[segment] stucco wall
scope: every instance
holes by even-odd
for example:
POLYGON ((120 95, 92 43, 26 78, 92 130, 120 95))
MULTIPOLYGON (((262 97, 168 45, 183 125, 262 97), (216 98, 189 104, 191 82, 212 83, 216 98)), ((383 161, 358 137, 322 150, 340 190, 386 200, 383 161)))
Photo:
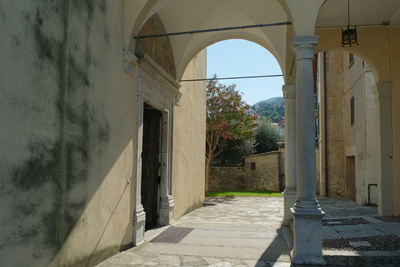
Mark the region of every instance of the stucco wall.
MULTIPOLYGON (((138 65, 132 77, 125 72, 123 54, 125 29, 123 23, 124 12, 122 0, 73 1, 67 0, 43 1, 17 1, 5 0, 0 2, 0 55, 2 67, 0 71, 0 192, 0 266, 89 266, 131 245, 133 236, 134 186, 136 155, 138 65)), ((184 85, 181 106, 177 107, 175 122, 177 138, 174 165, 177 169, 173 186, 176 219, 185 212, 201 205, 204 197, 205 101, 205 85, 184 85)), ((194 63, 193 71, 198 72, 201 77, 205 77, 205 52, 194 63)))
POLYGON ((390 31, 391 65, 392 93, 392 116, 393 138, 393 157, 392 161, 393 165, 393 184, 394 206, 394 215, 400 215, 400 104, 399 106, 400 100, 400 48, 400 27, 393 27, 390 31))
POLYGON ((279 191, 280 164, 279 161, 284 159, 280 156, 281 152, 268 152, 270 153, 265 153, 253 155, 246 157, 244 167, 212 167, 211 169, 209 183, 209 191, 213 192, 224 191, 259 191, 264 190, 279 191), (255 165, 255 169, 250 168, 253 162, 255 165))
POLYGON ((136 82, 123 71, 121 24, 122 8, 121 1, 17 1, 5 0, 0 3, 0 57, 3 65, 0 71, 0 129, 0 142, 1 202, 0 261, 2 266, 31 266, 66 265, 95 263, 97 259, 118 251, 132 240, 131 214, 133 210, 131 180, 134 145, 132 141, 135 124, 136 82))
POLYGON ((327 88, 325 89, 327 102, 325 109, 327 113, 326 120, 326 133, 327 145, 326 149, 328 154, 326 168, 327 166, 328 186, 328 196, 333 197, 345 197, 345 185, 343 180, 344 176, 344 153, 343 118, 344 120, 343 109, 344 67, 342 50, 334 49, 327 52, 326 67, 326 71, 327 75, 326 80, 327 88))
MULTIPOLYGON (((365 62, 360 58, 355 56, 353 65, 349 66, 345 62, 344 69, 344 117, 343 122, 344 128, 345 150, 345 156, 355 156, 355 168, 356 202, 360 204, 366 204, 368 201, 368 184, 377 184, 378 171, 378 143, 377 110, 374 96, 372 92, 372 87, 375 83, 373 76, 365 62), (355 106, 355 118, 354 125, 350 124, 350 98, 354 96, 355 106)), ((371 197, 372 203, 377 203, 377 187, 371 187, 371 197)), ((343 63, 349 58, 349 53, 343 53, 343 63)))
MULTIPOLYGON (((204 200, 205 180, 205 158, 206 96, 206 82, 187 82, 182 84, 181 90, 182 96, 179 102, 179 105, 174 108, 173 129, 173 152, 172 191, 175 202, 174 217, 178 218, 183 215, 202 205, 204 200)), ((203 50, 190 62, 186 70, 182 79, 202 78, 206 77, 206 50, 203 50)))
MULTIPOLYGON (((323 114, 319 117, 322 121, 321 134, 321 175, 323 183, 326 171, 328 178, 328 195, 332 197, 345 197, 351 190, 346 187, 346 157, 355 157, 355 200, 360 204, 366 204, 368 200, 368 184, 376 184, 378 173, 378 152, 377 109, 372 87, 375 83, 373 75, 366 63, 360 58, 354 55, 354 63, 350 66, 349 59, 349 53, 339 49, 333 49, 326 52, 326 92, 327 103, 321 102, 321 112, 327 112, 327 122, 323 114), (350 125, 350 100, 354 96, 355 106, 355 120, 354 125, 350 125), (323 162, 325 158, 327 152, 327 163, 323 162), (325 149, 325 138, 327 142, 325 149), (327 131, 325 132, 325 122, 327 131)), ((371 203, 377 203, 377 187, 371 187, 371 203)), ((323 83, 320 90, 324 90, 323 83)))
MULTIPOLYGON (((377 106, 376 97, 373 92, 372 88, 376 83, 372 72, 368 70, 365 74, 364 78, 365 80, 365 111, 366 109, 365 120, 366 123, 365 128, 365 137, 366 153, 365 158, 366 162, 365 171, 365 180, 363 186, 362 198, 363 198, 362 202, 367 204, 368 200, 368 184, 377 184, 378 180, 379 171, 378 167, 379 157, 379 137, 378 114, 379 112, 377 106)), ((371 186, 370 193, 370 199, 371 203, 376 204, 378 203, 378 186, 371 186)))

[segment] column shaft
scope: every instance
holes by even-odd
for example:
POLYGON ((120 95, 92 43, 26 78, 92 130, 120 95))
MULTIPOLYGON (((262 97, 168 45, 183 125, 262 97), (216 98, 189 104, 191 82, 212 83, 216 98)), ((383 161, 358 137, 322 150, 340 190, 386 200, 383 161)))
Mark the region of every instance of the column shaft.
POLYGON ((289 225, 292 215, 290 209, 294 204, 296 199, 296 115, 295 104, 296 94, 295 85, 288 84, 283 86, 282 90, 284 95, 285 101, 285 180, 284 201, 284 214, 283 225, 289 225))
POLYGON ((296 209, 311 210, 318 208, 316 200, 316 169, 315 146, 315 115, 312 60, 313 62, 314 52, 318 39, 315 35, 314 36, 294 37, 293 43, 296 54, 296 65, 297 69, 296 84, 296 168, 297 194, 296 209))
POLYGON ((292 253, 292 262, 296 264, 326 264, 322 256, 322 232, 321 219, 324 214, 319 207, 316 197, 316 170, 315 147, 315 118, 313 78, 313 68, 312 64, 314 56, 315 47, 318 41, 318 36, 295 36, 293 39, 293 47, 296 53, 296 159, 296 182, 297 194, 296 203, 291 210, 293 214, 293 225, 294 241, 292 253))

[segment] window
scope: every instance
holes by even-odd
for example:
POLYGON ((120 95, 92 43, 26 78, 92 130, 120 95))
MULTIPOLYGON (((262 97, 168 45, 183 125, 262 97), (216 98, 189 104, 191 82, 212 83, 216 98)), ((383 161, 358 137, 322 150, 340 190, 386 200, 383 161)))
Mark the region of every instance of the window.
POLYGON ((354 107, 354 97, 355 96, 351 97, 350 102, 350 124, 353 125, 354 125, 355 120, 354 107))
POLYGON ((349 69, 354 63, 354 54, 350 53, 349 54, 349 69))
POLYGON ((255 162, 251 162, 251 170, 255 170, 256 168, 256 163, 255 162))

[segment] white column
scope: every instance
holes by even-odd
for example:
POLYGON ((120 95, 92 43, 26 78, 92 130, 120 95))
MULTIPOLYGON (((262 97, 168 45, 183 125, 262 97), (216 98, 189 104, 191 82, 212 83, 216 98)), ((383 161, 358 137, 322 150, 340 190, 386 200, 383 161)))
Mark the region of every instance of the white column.
POLYGON ((313 76, 313 61, 315 48, 318 42, 318 36, 295 36, 293 39, 293 48, 296 54, 296 181, 296 189, 297 193, 296 202, 291 210, 293 215, 294 225, 294 241, 292 255, 292 262, 296 264, 325 264, 322 254, 322 232, 321 219, 324 214, 320 208, 316 198, 316 178, 315 137, 315 112, 314 99, 313 76))
POLYGON ((380 216, 388 216, 394 214, 393 187, 392 153, 392 82, 381 82, 376 84, 376 89, 373 90, 375 94, 379 115, 378 116, 379 142, 379 160, 378 167, 379 165, 378 188, 378 212, 380 216))
POLYGON ((146 215, 145 214, 144 209, 141 203, 141 186, 142 164, 142 159, 143 135, 143 111, 144 109, 143 98, 141 90, 141 80, 142 79, 138 78, 138 94, 137 103, 138 107, 137 122, 137 141, 136 139, 137 147, 136 166, 135 185, 135 189, 134 200, 135 208, 133 216, 133 245, 138 246, 144 242, 145 224, 146 215))
POLYGON ((283 92, 285 100, 285 188, 283 193, 284 199, 284 214, 283 225, 289 225, 292 218, 292 214, 290 208, 294 205, 296 198, 296 113, 295 106, 296 94, 295 85, 287 84, 282 87, 283 92))
POLYGON ((173 198, 170 194, 170 181, 171 183, 170 174, 170 152, 171 148, 170 146, 172 139, 170 134, 171 120, 171 116, 170 111, 166 109, 162 114, 162 131, 161 154, 161 179, 160 184, 161 194, 159 221, 159 225, 168 225, 172 223, 174 215, 173 210, 174 206, 175 206, 173 198))

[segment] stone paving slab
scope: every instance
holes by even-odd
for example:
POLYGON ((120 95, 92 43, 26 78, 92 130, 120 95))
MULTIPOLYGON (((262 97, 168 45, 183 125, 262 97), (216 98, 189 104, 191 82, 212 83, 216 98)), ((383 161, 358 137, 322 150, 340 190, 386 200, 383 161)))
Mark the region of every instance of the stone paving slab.
POLYGON ((250 247, 261 247, 265 246, 268 247, 273 241, 275 246, 284 248, 287 244, 282 240, 277 241, 274 239, 251 239, 251 240, 244 238, 227 238, 199 237, 189 236, 180 242, 181 244, 196 245, 202 245, 207 246, 205 245, 212 244, 218 246, 244 247, 242 246, 250 247))
POLYGON ((178 243, 167 243, 149 242, 137 248, 133 248, 118 254, 105 261, 97 266, 220 266, 290 266, 290 256, 288 248, 282 234, 278 230, 281 226, 281 222, 283 215, 283 198, 250 198, 207 198, 205 206, 182 217, 174 223, 173 227, 187 227, 195 228, 178 243))
POLYGON ((382 235, 383 233, 382 231, 370 225, 366 225, 365 224, 361 225, 356 225, 336 226, 332 226, 337 233, 338 233, 341 238, 365 237, 373 235, 374 236, 378 235, 382 235))
MULTIPOLYGON (((282 233, 290 233, 290 229, 280 227, 283 216, 283 198, 279 197, 269 198, 258 197, 254 198, 241 197, 239 198, 207 198, 204 206, 184 216, 175 222, 173 226, 193 228, 193 230, 177 243, 165 243, 149 242, 155 235, 149 235, 144 245, 120 253, 97 265, 102 267, 143 266, 283 266, 291 266, 289 249, 282 233)), ((400 222, 386 222, 376 219, 377 211, 376 207, 364 207, 348 200, 320 198, 321 207, 326 213, 324 218, 333 221, 352 218, 357 220, 349 220, 356 222, 362 218, 368 223, 350 225, 326 224, 322 227, 324 240, 333 239, 340 239, 363 238, 382 235, 400 235, 400 222)), ((356 250, 352 251, 340 249, 324 249, 322 253, 330 266, 345 265, 372 266, 383 264, 400 263, 400 251, 360 251, 356 250)))

